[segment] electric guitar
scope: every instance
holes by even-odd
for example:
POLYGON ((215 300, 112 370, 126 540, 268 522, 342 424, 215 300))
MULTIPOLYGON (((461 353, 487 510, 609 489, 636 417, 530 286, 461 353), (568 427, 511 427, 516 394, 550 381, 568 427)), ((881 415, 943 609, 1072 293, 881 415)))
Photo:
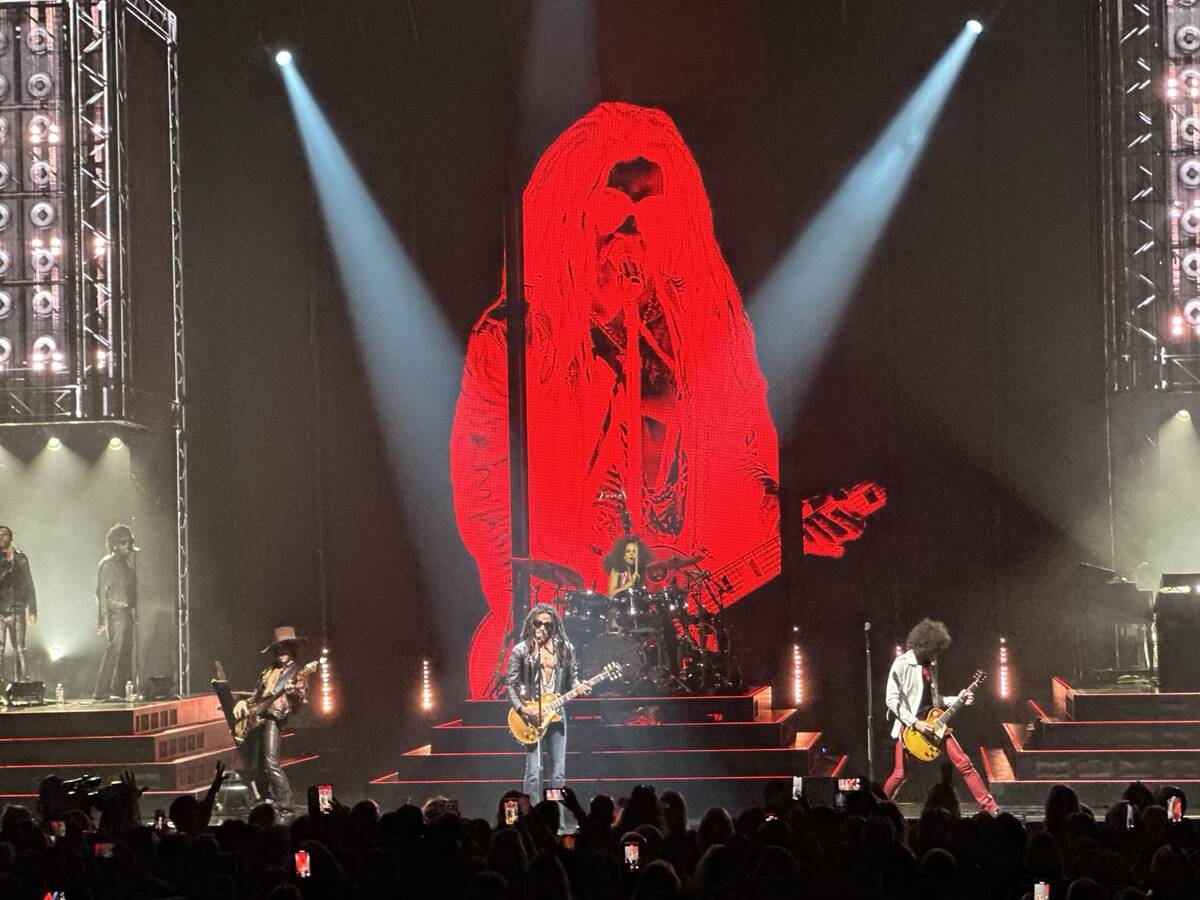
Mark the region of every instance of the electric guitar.
MULTIPOLYGON (((865 529, 864 519, 887 504, 887 490, 876 482, 864 481, 847 490, 833 493, 815 502, 811 499, 804 500, 802 506, 803 554, 827 557, 841 557, 844 553, 844 543, 858 539, 865 529)), ((777 576, 781 568, 781 535, 777 535, 707 576, 709 584, 722 598, 729 596, 732 601, 741 598, 777 576)))
MULTIPOLYGON (((931 734, 923 734, 914 727, 905 726, 900 737, 907 751, 918 760, 928 762, 936 759, 942 754, 941 744, 953 731, 947 724, 953 715, 965 704, 960 692, 959 696, 945 709, 935 707, 927 712, 922 720, 933 729, 931 734)), ((971 683, 965 690, 972 691, 989 677, 983 670, 977 670, 971 683)))
POLYGON ((542 693, 541 698, 541 718, 540 723, 530 721, 515 709, 510 708, 508 714, 508 727, 515 740, 525 745, 537 744, 545 734, 552 722, 561 720, 560 710, 564 705, 577 696, 585 685, 590 687, 607 679, 618 679, 621 674, 621 665, 615 662, 610 662, 596 675, 560 696, 553 693, 542 693))
MULTIPOLYGON (((244 741, 247 733, 259 723, 259 719, 290 685, 304 682, 320 665, 320 660, 313 660, 295 672, 282 688, 277 684, 270 694, 257 703, 247 701, 243 711, 237 709, 236 704, 227 710, 225 708, 225 700, 222 698, 222 707, 235 742, 239 745, 244 741)), ((222 668, 218 668, 218 674, 222 683, 224 673, 222 668)), ((214 680, 214 687, 220 698, 222 692, 218 689, 216 680, 214 680)))

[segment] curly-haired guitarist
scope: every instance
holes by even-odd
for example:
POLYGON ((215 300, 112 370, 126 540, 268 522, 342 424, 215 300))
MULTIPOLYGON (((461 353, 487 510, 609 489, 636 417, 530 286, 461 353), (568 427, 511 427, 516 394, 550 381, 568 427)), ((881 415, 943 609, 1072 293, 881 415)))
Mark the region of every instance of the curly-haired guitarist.
MULTIPOLYGON (((504 680, 508 698, 513 708, 529 721, 537 721, 541 713, 538 700, 544 694, 552 693, 560 695, 579 686, 581 695, 588 693, 590 688, 579 681, 574 650, 564 631, 562 620, 554 606, 539 604, 530 610, 523 623, 521 634, 522 640, 515 645, 510 656, 504 680)), ((565 714, 561 720, 551 724, 541 741, 525 748, 524 791, 536 803, 540 798, 540 787, 562 787, 565 777, 566 723, 565 714), (549 773, 543 778, 542 751, 544 747, 549 761, 549 773)))
MULTIPOLYGON (((924 734, 932 733, 932 728, 920 717, 931 707, 952 704, 958 696, 939 696, 937 682, 937 658, 951 645, 951 636, 943 623, 926 618, 913 627, 907 638, 908 651, 894 659, 889 673, 885 699, 889 715, 895 718, 891 736, 895 739, 895 768, 883 786, 886 797, 893 798, 906 778, 909 759, 900 735, 907 725, 924 734)), ((981 810, 994 814, 999 807, 970 760, 952 734, 944 739, 943 750, 960 774, 981 810)), ((974 698, 969 690, 960 695, 965 704, 972 703, 974 698)))

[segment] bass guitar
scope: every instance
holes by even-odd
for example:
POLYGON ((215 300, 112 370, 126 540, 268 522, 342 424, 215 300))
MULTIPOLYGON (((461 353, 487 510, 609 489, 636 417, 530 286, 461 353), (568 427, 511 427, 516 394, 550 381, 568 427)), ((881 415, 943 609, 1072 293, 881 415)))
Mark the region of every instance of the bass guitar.
POLYGON ((533 722, 524 717, 520 712, 510 707, 508 714, 508 727, 514 738, 523 745, 537 744, 545 734, 551 723, 561 720, 560 711, 564 705, 577 696, 585 685, 590 687, 607 679, 615 679, 620 677, 622 668, 617 662, 610 662, 596 675, 560 696, 553 693, 545 693, 541 695, 541 722, 533 722))
POLYGON ((269 694, 257 703, 246 701, 245 705, 237 704, 227 715, 227 719, 232 718, 231 733, 238 746, 244 741, 247 733, 258 724, 259 719, 289 686, 304 682, 320 665, 320 660, 313 660, 295 672, 283 686, 277 684, 269 694))
POLYGON ((977 670, 969 686, 945 709, 935 707, 927 712, 922 719, 931 729, 931 733, 925 734, 910 726, 904 726, 901 736, 904 746, 911 755, 920 761, 929 762, 938 758, 942 752, 942 745, 953 730, 947 726, 952 716, 965 704, 961 694, 973 690, 989 677, 983 670, 977 670))

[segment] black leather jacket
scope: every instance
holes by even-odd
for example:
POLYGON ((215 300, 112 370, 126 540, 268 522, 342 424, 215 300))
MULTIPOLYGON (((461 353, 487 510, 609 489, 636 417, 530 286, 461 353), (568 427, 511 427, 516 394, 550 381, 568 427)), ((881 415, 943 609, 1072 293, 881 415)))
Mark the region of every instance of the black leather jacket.
POLYGON ((116 553, 110 553, 102 559, 99 565, 96 591, 98 611, 98 626, 107 626, 111 610, 124 608, 137 609, 137 577, 136 572, 124 557, 116 553))
MULTIPOLYGON (((538 660, 532 641, 522 641, 515 645, 510 655, 504 681, 509 701, 513 708, 519 711, 525 702, 535 702, 540 692, 540 674, 538 660)), ((558 662, 555 672, 555 683, 552 689, 555 694, 560 695, 579 684, 574 648, 560 637, 555 637, 555 644, 558 662)))
POLYGON ((19 550, 14 550, 13 558, 9 561, 0 553, 0 615, 6 614, 11 608, 24 608, 27 614, 37 615, 36 593, 27 556, 19 550))

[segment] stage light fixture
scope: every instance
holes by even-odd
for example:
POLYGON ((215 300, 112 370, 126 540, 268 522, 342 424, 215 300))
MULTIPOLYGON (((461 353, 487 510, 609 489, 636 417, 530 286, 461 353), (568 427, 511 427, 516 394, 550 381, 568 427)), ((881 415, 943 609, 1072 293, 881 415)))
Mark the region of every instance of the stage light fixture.
POLYGON ((798 640, 799 626, 793 626, 792 665, 792 695, 793 705, 798 708, 804 704, 804 698, 803 656, 798 640))
POLYGON ((1180 218, 1180 226, 1186 234, 1193 235, 1200 234, 1200 209, 1193 207, 1183 212, 1180 218))
POLYGON ((31 306, 35 316, 41 318, 45 318, 50 316, 54 313, 56 305, 54 296, 48 290, 37 290, 31 301, 31 306))
MULTIPOLYGON (((56 214, 54 206, 50 203, 46 201, 41 201, 30 207, 29 217, 31 224, 38 228, 43 230, 52 226, 56 220, 56 214)), ((1198 223, 1196 228, 1200 229, 1200 223, 1198 223)))
POLYGON ((276 63, 281 67, 291 64, 293 58, 291 52, 287 50, 281 50, 276 54, 275 59, 276 63))
POLYGON ((1176 30, 1173 37, 1176 48, 1181 53, 1187 55, 1195 54, 1200 48, 1200 26, 1189 23, 1183 25, 1176 30))
POLYGON ((1183 312, 1183 318, 1186 323, 1193 326, 1200 325, 1200 298, 1193 298, 1184 305, 1183 312))
POLYGON ((431 666, 429 659, 422 659, 421 685, 421 709, 427 712, 432 710, 434 705, 431 666))
POLYGON ((1183 317, 1177 314, 1172 316, 1170 324, 1170 330, 1173 337, 1181 337, 1184 333, 1184 326, 1183 317))
POLYGON ((1195 144, 1200 143, 1200 118, 1193 116, 1187 116, 1180 121, 1179 128, 1179 137, 1182 142, 1190 144, 1195 144))
POLYGON ((41 55, 45 53, 50 49, 51 41, 50 33, 44 28, 36 24, 31 26, 27 33, 27 44, 30 52, 36 55, 41 55))
POLYGON ((11 360, 13 349, 12 341, 6 337, 0 337, 0 367, 5 365, 11 360))
POLYGON ((120 450, 124 445, 124 441, 119 437, 115 436, 110 439, 108 446, 110 450, 120 450))
POLYGON ((61 645, 55 644, 48 648, 49 661, 53 663, 62 659, 65 654, 64 648, 61 645))
POLYGON ((47 361, 53 357, 53 354, 57 352, 57 344, 53 337, 47 336, 41 336, 35 340, 32 348, 34 360, 47 361))
POLYGON ((35 248, 31 254, 31 259, 32 265, 36 273, 40 275, 45 275, 51 272, 55 264, 55 259, 54 255, 50 250, 43 248, 35 248))
POLYGON ((50 164, 45 161, 37 161, 31 165, 29 170, 30 178, 34 185, 41 188, 48 187, 51 183, 53 174, 53 170, 50 164))
POLYGON ((323 648, 320 661, 321 701, 320 707, 322 715, 331 715, 334 709, 334 701, 332 693, 332 681, 331 664, 327 649, 323 648))
POLYGON ((46 448, 52 452, 60 451, 63 445, 61 440, 57 436, 52 436, 47 440, 46 448))
POLYGON ((29 77, 26 83, 27 92, 33 99, 42 100, 49 98, 53 90, 53 82, 50 76, 44 73, 36 73, 29 77))
POLYGON ((1192 188, 1200 187, 1200 159, 1193 157, 1188 157, 1181 161, 1177 169, 1177 173, 1179 180, 1185 187, 1192 188))
POLYGON ((1191 418, 1190 412, 1186 409, 1180 409, 1175 415, 1176 418, 1182 421, 1189 421, 1191 418))
POLYGON ((1196 280, 1200 279, 1200 251, 1192 250, 1185 254, 1182 258, 1180 265, 1180 269, 1183 275, 1192 280, 1196 280))
POLYGON ((979 20, 973 19, 968 21, 966 26, 968 30, 975 34, 980 34, 983 30, 983 25, 979 20))
POLYGON ((997 687, 999 698, 1003 700, 1011 699, 1011 686, 1008 649, 1006 637, 1000 637, 998 653, 998 672, 997 687))

